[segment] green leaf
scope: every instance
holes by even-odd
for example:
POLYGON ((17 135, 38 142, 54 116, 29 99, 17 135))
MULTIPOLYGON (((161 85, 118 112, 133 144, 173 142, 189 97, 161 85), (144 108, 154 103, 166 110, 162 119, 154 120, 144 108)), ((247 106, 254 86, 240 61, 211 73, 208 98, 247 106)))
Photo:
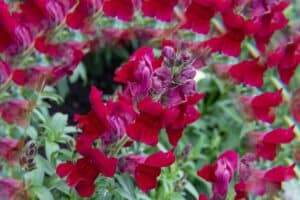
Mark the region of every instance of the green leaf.
POLYGON ((42 157, 43 156, 37 155, 35 159, 37 167, 44 170, 44 172, 48 174, 49 175, 51 175, 55 174, 55 170, 52 166, 50 162, 42 157))
POLYGON ((198 199, 198 192, 191 182, 187 181, 185 185, 185 189, 197 199, 198 199))
POLYGON ((59 150, 59 145, 56 143, 48 141, 46 141, 45 144, 45 148, 46 156, 49 161, 51 161, 51 155, 59 150))
POLYGON ((36 185, 31 188, 30 189, 38 198, 40 200, 54 200, 54 199, 51 193, 47 188, 43 186, 38 186, 36 185))

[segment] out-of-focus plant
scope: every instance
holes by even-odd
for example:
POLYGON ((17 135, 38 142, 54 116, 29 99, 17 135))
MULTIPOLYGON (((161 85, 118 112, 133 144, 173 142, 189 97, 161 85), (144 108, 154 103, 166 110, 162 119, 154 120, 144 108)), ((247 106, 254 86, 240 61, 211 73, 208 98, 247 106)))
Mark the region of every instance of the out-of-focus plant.
POLYGON ((299 133, 299 80, 300 42, 298 20, 299 2, 276 1, 188 0, 45 0, 10 1, 0 0, 0 200, 23 199, 80 199, 86 197, 90 199, 244 199, 298 199, 300 150, 299 133), (114 51, 123 62, 114 77, 115 85, 103 84, 115 93, 105 96, 95 86, 91 88, 89 99, 92 108, 87 112, 69 116, 59 112, 53 114, 49 111, 52 105, 62 103, 67 92, 67 78, 73 83, 80 79, 87 83, 89 77, 97 78, 100 73, 106 78, 111 76, 105 70, 109 64, 116 63, 117 58, 113 57, 114 51), (137 49, 131 56, 127 48, 137 49), (73 118, 77 126, 67 125, 73 118), (98 52, 104 52, 104 60, 99 56, 98 52))

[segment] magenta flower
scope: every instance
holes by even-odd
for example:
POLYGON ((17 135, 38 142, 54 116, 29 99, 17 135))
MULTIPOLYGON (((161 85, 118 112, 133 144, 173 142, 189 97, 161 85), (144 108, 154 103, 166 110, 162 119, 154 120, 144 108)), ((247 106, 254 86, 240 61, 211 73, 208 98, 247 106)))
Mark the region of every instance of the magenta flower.
POLYGON ((175 160, 175 157, 172 151, 168 152, 163 152, 159 151, 147 157, 146 156, 136 155, 129 155, 121 159, 120 164, 121 171, 134 175, 134 177, 138 186, 142 191, 147 192, 152 189, 156 187, 158 183, 157 178, 160 175, 162 166, 163 167, 167 167, 173 164, 175 160))
POLYGON ((238 166, 238 157, 239 157, 237 153, 231 150, 227 150, 227 151, 223 153, 219 156, 214 164, 210 165, 204 165, 202 169, 200 169, 197 173, 200 177, 212 183, 213 196, 212 199, 222 199, 226 197, 228 189, 228 187, 233 177, 234 173, 238 166))

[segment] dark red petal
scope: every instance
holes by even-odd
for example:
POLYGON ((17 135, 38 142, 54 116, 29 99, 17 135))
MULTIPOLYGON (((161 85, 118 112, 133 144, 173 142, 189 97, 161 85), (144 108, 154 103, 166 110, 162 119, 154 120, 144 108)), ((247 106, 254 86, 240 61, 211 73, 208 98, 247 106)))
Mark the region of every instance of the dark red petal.
POLYGON ((67 163, 62 163, 57 166, 56 171, 57 175, 62 178, 66 176, 71 172, 74 167, 73 163, 71 162, 65 162, 67 163))
POLYGON ((293 129, 294 129, 294 126, 291 127, 287 129, 278 128, 272 131, 265 134, 262 140, 262 141, 266 143, 279 144, 290 143, 294 138, 295 137, 293 129))
POLYGON ((266 143, 261 142, 256 145, 256 155, 265 159, 270 160, 274 160, 276 156, 277 152, 278 145, 274 144, 266 143))
POLYGON ((114 158, 110 158, 106 157, 106 155, 98 149, 93 149, 92 154, 92 158, 96 165, 97 169, 107 177, 113 177, 116 171, 117 163, 118 163, 118 159, 114 158))
POLYGON ((210 165, 205 165, 201 168, 203 169, 198 170, 197 173, 198 176, 206 180, 206 181, 213 182, 215 177, 214 174, 214 170, 212 166, 210 165))
POLYGON ((160 174, 162 169, 154 167, 150 167, 146 165, 141 164, 139 165, 138 165, 135 171, 135 179, 137 183, 138 186, 142 191, 147 192, 157 186, 157 178, 160 174))
POLYGON ((165 167, 169 166, 175 162, 175 157, 172 151, 168 152, 163 152, 159 151, 161 152, 157 152, 149 156, 144 163, 146 165, 154 167, 165 167))
POLYGON ((294 164, 288 167, 282 166, 278 166, 271 169, 266 172, 264 176, 264 179, 270 181, 279 183, 285 181, 287 181, 295 177, 294 166, 295 168, 296 164, 294 164))
POLYGON ((76 186, 75 188, 78 193, 80 197, 90 197, 94 194, 95 190, 95 186, 94 183, 87 182, 83 181, 80 181, 76 186))

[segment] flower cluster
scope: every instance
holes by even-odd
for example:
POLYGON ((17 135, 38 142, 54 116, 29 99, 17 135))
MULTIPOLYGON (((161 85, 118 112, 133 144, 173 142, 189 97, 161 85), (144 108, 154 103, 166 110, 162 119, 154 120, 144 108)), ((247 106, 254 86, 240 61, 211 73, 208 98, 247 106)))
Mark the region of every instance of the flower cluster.
POLYGON ((60 164, 57 169, 57 173, 61 177, 67 176, 67 181, 68 185, 75 188, 78 192, 80 196, 91 196, 95 190, 94 182, 99 174, 108 177, 112 177, 118 168, 122 171, 133 175, 139 187, 146 192, 156 187, 157 183, 157 178, 160 174, 162 167, 168 167, 176 160, 173 152, 187 125, 195 121, 200 117, 200 113, 196 110, 195 104, 205 96, 196 92, 196 81, 193 79, 196 74, 194 61, 192 54, 185 51, 181 52, 175 48, 174 44, 166 41, 163 48, 161 56, 155 58, 152 47, 144 47, 139 49, 129 58, 128 62, 124 63, 116 73, 115 80, 124 84, 124 90, 119 94, 116 100, 102 101, 102 92, 92 87, 89 98, 91 105, 91 110, 85 115, 76 115, 75 119, 82 130, 76 141, 76 150, 82 157, 75 163, 68 162, 60 164), (153 147, 158 144, 159 133, 162 129, 166 130, 170 143, 175 147, 167 152, 159 151, 148 156, 131 154, 119 157, 118 153, 122 147, 130 146, 134 142, 140 142, 153 147), (87 170, 92 174, 86 175, 87 170))
MULTIPOLYGON (((69 186, 75 188, 81 197, 91 197, 95 191, 95 181, 99 176, 112 177, 118 172, 127 173, 133 176, 139 188, 146 192, 156 187, 162 168, 171 166, 176 161, 174 153, 186 127, 198 119, 200 115, 195 106, 205 95, 197 92, 196 74, 200 67, 209 66, 211 55, 221 54, 225 57, 231 57, 236 62, 230 64, 214 63, 222 74, 236 84, 243 84, 258 92, 253 96, 242 94, 238 96, 237 107, 243 114, 246 121, 257 121, 271 125, 276 119, 275 109, 283 103, 284 86, 289 84, 300 61, 300 36, 283 37, 284 43, 272 44, 272 38, 275 33, 288 25, 288 21, 283 12, 289 5, 286 1, 276 0, 263 1, 209 0, 31 0, 13 3, 0 0, 0 90, 10 87, 25 87, 32 91, 42 92, 46 85, 53 85, 67 75, 72 74, 87 52, 92 51, 95 44, 116 41, 121 42, 135 38, 143 40, 157 39, 161 45, 160 55, 150 46, 143 46, 134 52, 115 74, 114 80, 122 85, 122 89, 114 98, 104 102, 102 98, 102 92, 95 87, 91 88, 90 96, 91 110, 83 115, 75 115, 74 119, 81 131, 77 137, 75 147, 80 156, 75 162, 69 161, 59 164, 56 171, 59 177, 64 178, 69 186), (265 74, 271 67, 277 71, 282 84, 276 91, 260 92, 265 84, 265 74), (124 155, 120 153, 123 148, 129 147, 135 143, 142 143, 155 151, 150 155, 137 152, 124 155), (160 133, 163 129, 166 132, 171 148, 166 151, 157 151, 160 133), (101 27, 102 17, 107 21, 112 21, 131 28, 101 27), (65 31, 82 36, 82 40, 65 38, 60 34, 65 31), (164 28, 150 28, 142 23, 150 24, 154 21, 162 23, 164 28), (33 62, 27 57, 34 58, 40 56, 48 61, 42 63, 38 58, 33 62), (248 49, 249 53, 246 57, 241 55, 242 47, 248 49), (196 41, 184 36, 187 31, 196 41)), ((248 136, 251 153, 240 157, 234 150, 228 150, 221 154, 213 164, 205 165, 198 172, 199 176, 212 183, 213 196, 209 199, 225 199, 231 182, 235 180, 235 172, 238 180, 235 185, 236 199, 247 198, 248 192, 258 196, 281 190, 281 183, 295 177, 294 166, 279 166, 264 170, 255 168, 259 158, 274 160, 281 145, 291 143, 295 137, 294 130, 296 126, 292 125, 288 128, 277 128, 273 130, 251 132, 248 136)), ((19 95, 11 95, 0 104, 0 117, 8 124, 15 124, 25 129, 30 123, 30 114, 36 106, 36 99, 22 99, 19 95)), ((15 162, 23 146, 22 140, 0 138, 0 157, 11 163, 15 162)), ((9 198, 26 197, 23 183, 13 179, 0 179, 0 195, 9 198)), ((292 116, 299 122, 298 95, 296 91, 291 106, 292 116)), ((199 199, 207 199, 206 195, 200 195, 199 199)))

